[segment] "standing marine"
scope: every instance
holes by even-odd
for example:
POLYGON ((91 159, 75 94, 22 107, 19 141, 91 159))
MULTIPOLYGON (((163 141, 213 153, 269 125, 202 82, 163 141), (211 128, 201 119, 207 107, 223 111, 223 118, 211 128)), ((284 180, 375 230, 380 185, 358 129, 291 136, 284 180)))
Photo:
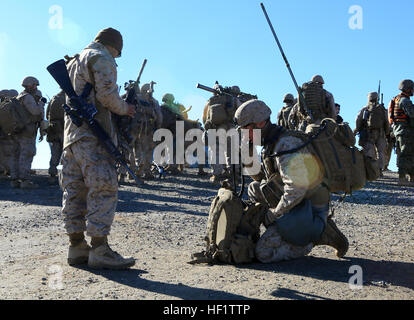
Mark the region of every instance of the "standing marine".
MULTIPOLYGON (((90 268, 126 269, 133 266, 136 261, 132 258, 125 258, 110 248, 108 240, 115 214, 118 198, 118 183, 115 162, 86 124, 78 127, 72 122, 69 116, 65 114, 64 142, 61 162, 62 166, 62 172, 63 206, 62 211, 64 218, 66 232, 69 236, 70 244, 68 255, 68 264, 73 265, 87 263, 90 268), (91 248, 87 243, 85 239, 85 232, 91 239, 91 248)), ((116 133, 112 123, 111 112, 121 115, 128 115, 133 118, 135 111, 135 106, 127 103, 119 97, 117 82, 117 65, 114 59, 121 56, 123 45, 123 38, 119 31, 112 28, 107 28, 99 32, 93 42, 88 45, 82 52, 68 63, 67 67, 74 89, 78 95, 82 94, 87 83, 92 84, 92 89, 87 98, 88 103, 94 104, 98 112, 95 118, 115 143, 116 139, 116 133)), ((66 101, 70 107, 70 102, 67 97, 66 101)))
POLYGON ((393 98, 390 103, 389 112, 389 116, 392 121, 392 129, 396 140, 397 148, 399 151, 399 155, 397 159, 397 163, 399 176, 399 185, 404 186, 414 186, 414 106, 410 98, 414 93, 414 83, 411 79, 402 80, 399 85, 400 94, 393 98))
POLYGON ((36 139, 38 130, 44 118, 44 106, 47 100, 41 96, 41 92, 38 90, 39 82, 35 77, 30 76, 23 79, 22 85, 24 89, 16 98, 20 103, 21 110, 26 114, 27 123, 21 132, 15 134, 14 138, 18 145, 18 151, 15 159, 17 172, 11 172, 12 183, 12 187, 19 187, 23 189, 30 189, 39 187, 30 179, 32 160, 36 154, 36 139))
POLYGON ((360 137, 359 143, 362 148, 365 155, 373 160, 378 159, 379 163, 378 164, 381 171, 383 170, 386 164, 386 152, 387 142, 386 138, 390 133, 390 128, 388 120, 387 111, 382 104, 379 103, 378 98, 378 92, 372 92, 368 94, 368 103, 358 114, 356 120, 356 127, 354 131, 355 136, 358 132, 360 137))
POLYGON ((284 96, 283 103, 286 103, 285 104, 280 111, 277 118, 277 123, 278 125, 292 130, 294 129, 294 125, 290 123, 289 122, 289 115, 293 108, 296 102, 296 101, 293 95, 289 93, 284 96))

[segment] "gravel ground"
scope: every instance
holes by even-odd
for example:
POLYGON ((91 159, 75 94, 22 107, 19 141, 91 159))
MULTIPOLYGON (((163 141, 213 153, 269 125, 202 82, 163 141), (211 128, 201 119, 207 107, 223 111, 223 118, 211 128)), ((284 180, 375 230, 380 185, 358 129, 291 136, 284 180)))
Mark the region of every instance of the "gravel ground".
POLYGON ((348 300, 414 300, 414 201, 413 188, 402 188, 397 186, 397 174, 389 172, 381 179, 348 197, 341 204, 334 195, 335 219, 338 226, 349 239, 350 250, 344 259, 337 259, 332 248, 324 246, 315 247, 309 256, 297 260, 268 265, 257 263, 246 265, 189 265, 190 254, 203 249, 205 228, 211 201, 217 192, 217 188, 210 183, 207 177, 199 179, 193 169, 187 169, 182 176, 169 176, 164 180, 153 180, 143 188, 138 188, 133 185, 120 186, 118 210, 109 240, 112 247, 121 254, 133 256, 137 259, 136 265, 129 271, 96 271, 83 267, 71 267, 66 264, 68 240, 63 227, 63 219, 60 211, 62 194, 58 186, 48 186, 46 170, 38 170, 34 178, 41 188, 37 190, 26 191, 10 189, 8 180, 0 178, 0 299, 29 299, 60 300, 64 299, 187 300, 246 300, 250 299, 269 300, 287 299, 348 300), (362 271, 362 285, 355 288, 357 272, 362 271))

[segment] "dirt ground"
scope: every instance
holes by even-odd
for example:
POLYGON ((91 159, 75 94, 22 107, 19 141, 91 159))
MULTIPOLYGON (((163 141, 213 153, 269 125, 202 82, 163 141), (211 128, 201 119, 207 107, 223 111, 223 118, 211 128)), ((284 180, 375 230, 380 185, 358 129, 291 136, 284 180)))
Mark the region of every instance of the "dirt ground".
POLYGON ((152 180, 142 189, 131 184, 120 186, 118 209, 109 240, 112 247, 121 254, 135 257, 138 263, 129 271, 96 271, 83 267, 71 267, 66 264, 68 240, 63 227, 63 218, 60 211, 62 194, 58 186, 48 186, 46 170, 38 170, 34 178, 41 188, 37 190, 26 191, 9 188, 9 181, 5 178, 0 179, 0 299, 87 300, 91 299, 156 300, 300 300, 305 299, 328 300, 414 300, 414 188, 397 187, 397 173, 387 172, 384 178, 369 184, 363 190, 356 192, 342 203, 334 195, 335 219, 338 226, 349 239, 350 245, 348 253, 344 259, 338 259, 331 247, 321 246, 314 248, 310 255, 297 260, 268 265, 257 263, 246 265, 188 265, 191 253, 204 249, 203 239, 210 204, 218 188, 209 182, 208 177, 198 178, 194 169, 187 169, 181 176, 169 176, 164 180, 152 180))

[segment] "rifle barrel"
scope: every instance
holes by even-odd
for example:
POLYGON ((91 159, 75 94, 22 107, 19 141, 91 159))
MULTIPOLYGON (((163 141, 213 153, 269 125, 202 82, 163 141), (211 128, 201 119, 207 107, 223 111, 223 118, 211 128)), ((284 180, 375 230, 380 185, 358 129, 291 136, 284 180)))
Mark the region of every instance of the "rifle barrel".
POLYGON ((197 84, 197 88, 200 89, 213 93, 217 93, 218 92, 214 89, 207 86, 201 84, 197 84))

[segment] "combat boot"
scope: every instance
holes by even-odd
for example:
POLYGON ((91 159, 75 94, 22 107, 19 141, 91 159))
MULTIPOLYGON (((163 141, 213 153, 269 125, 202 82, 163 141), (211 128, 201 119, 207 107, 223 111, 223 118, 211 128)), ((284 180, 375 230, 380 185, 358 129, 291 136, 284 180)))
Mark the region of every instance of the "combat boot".
POLYGON ((404 174, 399 174, 399 178, 398 185, 401 186, 414 186, 414 182, 412 182, 408 181, 407 176, 404 174))
POLYGON ((21 182, 20 187, 22 189, 35 189, 39 188, 39 185, 36 184, 29 180, 25 180, 21 182))
POLYGON ((329 217, 328 217, 326 226, 324 231, 321 236, 321 237, 318 241, 314 243, 315 246, 322 245, 327 245, 332 247, 336 249, 336 253, 337 257, 342 258, 347 252, 349 247, 349 243, 346 237, 338 228, 333 220, 329 217))
POLYGON ((87 243, 84 237, 84 233, 82 232, 75 233, 69 234, 70 244, 67 261, 70 266, 85 264, 88 262, 89 252, 91 248, 87 243))
POLYGON ((111 249, 108 244, 106 238, 92 238, 92 249, 89 251, 88 266, 93 269, 101 269, 122 270, 127 269, 135 265, 135 259, 131 257, 132 258, 124 258, 119 254, 111 249), (94 242, 100 242, 100 244, 94 245, 94 242))

